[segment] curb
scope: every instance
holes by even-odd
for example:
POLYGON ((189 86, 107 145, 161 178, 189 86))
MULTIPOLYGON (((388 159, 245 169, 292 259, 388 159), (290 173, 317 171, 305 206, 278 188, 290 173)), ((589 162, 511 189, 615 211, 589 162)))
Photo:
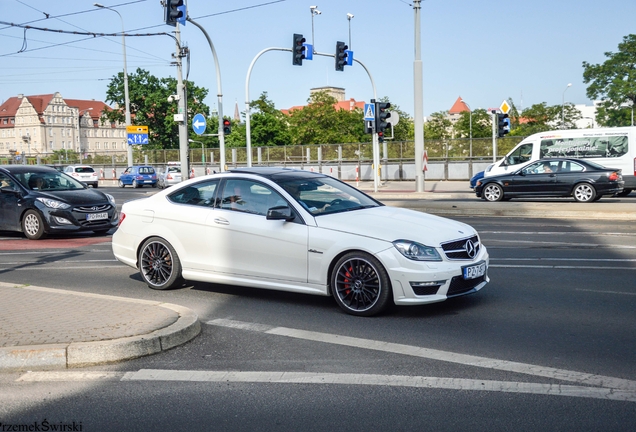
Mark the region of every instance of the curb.
MULTIPOLYGON (((198 317, 194 312, 187 308, 172 304, 159 302, 96 294, 79 293, 70 291, 31 286, 21 288, 87 296, 96 298, 113 299, 135 303, 140 303, 169 309, 180 315, 177 321, 167 327, 156 330, 146 334, 115 339, 86 342, 75 342, 59 344, 38 345, 7 347, 0 348, 0 372, 11 372, 27 370, 34 368, 41 370, 51 370, 66 369, 122 361, 158 353, 175 347, 191 340, 201 332, 201 326, 198 317)), ((5 286, 20 287, 14 284, 0 283, 5 286)))

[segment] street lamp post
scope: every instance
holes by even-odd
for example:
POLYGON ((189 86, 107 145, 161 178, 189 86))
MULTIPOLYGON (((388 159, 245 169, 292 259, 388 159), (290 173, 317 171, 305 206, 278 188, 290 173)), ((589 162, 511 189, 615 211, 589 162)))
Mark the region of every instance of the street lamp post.
POLYGON ((205 146, 203 142, 194 140, 192 139, 188 139, 188 142, 191 143, 197 143, 201 144, 202 152, 202 157, 201 155, 202 161, 202 163, 205 164, 205 146))
MULTIPOLYGON (((118 14, 120 18, 122 25, 122 47, 123 51, 124 73, 124 83, 125 105, 125 125, 130 127, 131 123, 130 103, 129 96, 128 78, 127 71, 126 49, 125 40, 125 28, 123 18, 120 13, 116 10, 98 3, 93 3, 96 7, 110 10, 118 14)), ((127 149, 127 166, 133 166, 133 159, 132 146, 128 144, 127 149)))
POLYGON ((350 13, 347 13, 348 24, 349 36, 349 42, 348 46, 350 50, 352 49, 351 36, 351 19, 354 18, 354 15, 350 13))
POLYGON ((310 10, 312 18, 312 50, 315 52, 314 30, 314 16, 322 14, 320 13, 322 12, 318 10, 316 6, 310 6, 310 10))
POLYGON ((569 87, 573 86, 571 85, 573 84, 569 83, 568 84, 563 92, 562 101, 562 129, 565 129, 564 112, 565 94, 565 93, 569 87))
POLYGON ((82 153, 81 132, 81 126, 80 128, 82 115, 88 111, 93 110, 93 108, 92 107, 84 110, 79 110, 79 107, 78 110, 77 133, 78 149, 79 153, 80 163, 82 162, 82 153))

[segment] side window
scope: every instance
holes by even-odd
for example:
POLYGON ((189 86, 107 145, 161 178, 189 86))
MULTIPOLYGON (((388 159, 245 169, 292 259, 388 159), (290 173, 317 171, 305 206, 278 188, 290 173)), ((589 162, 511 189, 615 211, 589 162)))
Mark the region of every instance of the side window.
POLYGON ((585 168, 581 165, 577 163, 573 162, 570 163, 569 171, 572 172, 581 172, 585 170, 585 168))
POLYGON ((228 179, 224 188, 221 203, 221 208, 227 210, 238 211, 261 215, 265 216, 269 208, 286 203, 286 201, 277 193, 265 185, 250 180, 234 179, 228 179))
POLYGON ((519 164, 524 163, 531 160, 532 156, 533 143, 525 144, 519 147, 512 153, 508 157, 508 163, 511 165, 515 165, 519 164))
POLYGON ((14 183, 8 176, 3 173, 0 173, 0 187, 5 188, 12 189, 16 189, 16 185, 14 183))
POLYGON ((179 190, 169 195, 168 199, 174 203, 210 207, 216 207, 216 193, 218 188, 219 180, 213 180, 194 184, 179 190))

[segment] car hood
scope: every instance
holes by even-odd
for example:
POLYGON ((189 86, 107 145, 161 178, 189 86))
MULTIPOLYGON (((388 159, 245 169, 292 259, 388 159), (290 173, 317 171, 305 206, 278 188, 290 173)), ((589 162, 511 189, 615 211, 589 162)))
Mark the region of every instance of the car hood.
POLYGON ((317 226, 321 228, 345 232, 392 242, 399 239, 405 239, 419 242, 428 246, 438 246, 442 243, 475 235, 476 231, 469 225, 453 220, 417 211, 394 207, 382 206, 320 216, 315 218, 317 226))
POLYGON ((35 198, 40 197, 44 197, 63 201, 72 205, 80 205, 103 203, 109 203, 107 196, 102 192, 91 189, 77 189, 79 190, 55 191, 45 191, 32 193, 35 198))

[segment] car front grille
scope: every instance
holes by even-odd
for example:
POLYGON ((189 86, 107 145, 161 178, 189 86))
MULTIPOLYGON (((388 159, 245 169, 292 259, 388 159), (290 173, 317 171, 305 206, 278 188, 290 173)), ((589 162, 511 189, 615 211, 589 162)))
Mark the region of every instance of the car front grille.
POLYGON ((481 247, 478 236, 475 235, 469 238, 454 241, 442 244, 442 248, 447 258, 451 260, 472 260, 478 255, 481 247), (473 247, 466 246, 469 241, 473 247), (472 253, 472 256, 468 253, 472 253))
POLYGON ((456 296, 467 293, 483 282, 485 279, 485 275, 474 279, 465 280, 462 276, 456 276, 451 279, 451 282, 448 290, 447 297, 451 297, 456 296))
POLYGON ((108 204, 103 204, 105 205, 84 206, 76 207, 72 210, 76 212, 87 213, 105 212, 109 211, 112 207, 112 205, 108 204))

